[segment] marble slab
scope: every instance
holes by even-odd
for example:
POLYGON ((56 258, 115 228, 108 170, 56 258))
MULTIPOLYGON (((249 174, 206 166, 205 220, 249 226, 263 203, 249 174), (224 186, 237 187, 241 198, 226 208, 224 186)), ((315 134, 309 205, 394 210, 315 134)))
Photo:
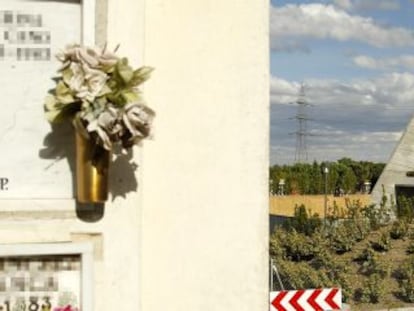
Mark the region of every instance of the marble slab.
POLYGON ((53 56, 68 43, 77 43, 81 41, 81 32, 82 8, 79 1, 44 1, 2 0, 0 11, 0 164, 0 199, 64 199, 73 197, 73 181, 70 160, 73 155, 73 141, 71 128, 65 128, 59 135, 51 134, 51 127, 45 119, 43 112, 43 101, 48 91, 55 85, 51 78, 55 76, 59 65, 53 56))

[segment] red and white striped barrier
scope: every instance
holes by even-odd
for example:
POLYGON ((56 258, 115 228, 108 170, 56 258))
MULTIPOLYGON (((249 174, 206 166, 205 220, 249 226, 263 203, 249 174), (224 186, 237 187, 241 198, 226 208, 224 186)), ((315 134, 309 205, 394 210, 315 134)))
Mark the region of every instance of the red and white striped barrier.
POLYGON ((300 290, 284 291, 270 292, 270 311, 315 311, 340 310, 342 307, 342 297, 341 290, 336 288, 330 289, 320 289, 300 290))

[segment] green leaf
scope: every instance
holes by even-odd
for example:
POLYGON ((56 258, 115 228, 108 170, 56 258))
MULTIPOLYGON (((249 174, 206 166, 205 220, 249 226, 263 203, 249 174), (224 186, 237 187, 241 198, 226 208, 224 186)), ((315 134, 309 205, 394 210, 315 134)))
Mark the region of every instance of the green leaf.
POLYGON ((118 63, 119 64, 123 65, 124 66, 128 66, 129 60, 128 62, 128 58, 124 57, 120 59, 118 63))
POLYGON ((62 81, 63 80, 59 81, 56 87, 56 94, 59 96, 65 95, 70 93, 70 89, 66 86, 64 82, 62 81))
POLYGON ((115 69, 116 65, 103 65, 102 67, 102 71, 103 71, 108 74, 113 73, 115 69))
POLYGON ((111 93, 106 96, 109 101, 116 106, 123 106, 125 103, 125 101, 123 97, 118 94, 113 94, 111 93))
POLYGON ((58 123, 63 121, 72 117, 72 113, 69 110, 65 109, 59 109, 61 110, 56 110, 46 111, 45 114, 46 119, 51 123, 58 123))
POLYGON ((55 110, 55 109, 59 107, 57 107, 58 103, 55 98, 55 97, 51 95, 47 95, 44 101, 44 108, 49 111, 51 110, 55 110))
POLYGON ((143 66, 134 71, 134 77, 137 76, 141 76, 139 77, 144 78, 148 79, 153 71, 154 71, 154 68, 152 67, 147 66, 143 66))
POLYGON ((75 101, 74 97, 70 94, 62 94, 64 95, 60 95, 56 96, 56 99, 61 103, 67 105, 65 104, 70 104, 74 102, 75 102, 75 101))
POLYGON ((119 68, 118 69, 118 73, 119 75, 122 79, 125 84, 127 84, 133 78, 134 74, 132 68, 128 66, 123 66, 119 68))
POLYGON ((115 77, 112 77, 112 78, 108 80, 106 84, 107 84, 110 89, 111 87, 111 90, 116 91, 117 91, 117 86, 118 84, 115 77))
POLYGON ((54 110, 50 111, 46 111, 45 114, 46 119, 51 123, 55 123, 61 121, 61 110, 54 110))
POLYGON ((122 93, 121 91, 121 96, 122 96, 126 103, 130 103, 138 100, 139 99, 139 95, 135 92, 131 91, 123 91, 122 93))
POLYGON ((133 70, 128 64, 128 59, 126 58, 122 58, 116 63, 115 80, 116 80, 122 84, 128 84, 131 80, 133 77, 133 70))
POLYGON ((134 86, 137 86, 141 84, 150 78, 151 74, 154 69, 154 68, 146 66, 144 66, 134 71, 133 76, 133 78, 131 82, 134 86))
POLYGON ((62 71, 62 75, 63 81, 67 84, 69 84, 69 82, 73 76, 73 73, 71 69, 69 68, 67 68, 62 71))
POLYGON ((95 98, 95 102, 97 102, 100 106, 105 107, 106 107, 107 102, 108 102, 106 97, 104 96, 100 97, 95 98))
POLYGON ((112 92, 111 88, 106 84, 102 87, 102 88, 98 95, 98 96, 102 96, 108 94, 112 92))

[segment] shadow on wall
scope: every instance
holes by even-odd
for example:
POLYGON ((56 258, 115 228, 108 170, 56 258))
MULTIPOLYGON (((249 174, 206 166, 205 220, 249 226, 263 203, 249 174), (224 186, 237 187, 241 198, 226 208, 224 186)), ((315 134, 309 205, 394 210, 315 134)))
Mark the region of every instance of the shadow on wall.
MULTIPOLYGON (((76 165, 75 161, 76 157, 74 128, 70 122, 63 122, 60 124, 52 125, 51 130, 44 138, 43 143, 44 147, 39 150, 39 157, 43 159, 55 160, 47 169, 53 166, 56 161, 67 161, 72 177, 72 195, 76 198, 76 165)), ((133 158, 133 151, 129 150, 125 155, 121 150, 115 150, 109 171, 109 192, 113 201, 118 197, 125 197, 130 192, 136 192, 138 188, 138 184, 135 173, 138 167, 133 158)), ((104 204, 87 204, 76 202, 76 212, 79 219, 88 222, 96 222, 103 218, 104 214, 104 204)))

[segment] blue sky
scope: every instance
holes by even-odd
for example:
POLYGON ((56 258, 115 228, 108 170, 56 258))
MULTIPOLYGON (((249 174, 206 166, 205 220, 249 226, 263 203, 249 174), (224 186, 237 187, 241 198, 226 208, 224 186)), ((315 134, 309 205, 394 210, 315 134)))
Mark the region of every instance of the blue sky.
POLYGON ((270 158, 271 164, 293 163, 295 154, 296 136, 288 133, 296 132, 297 122, 293 118, 297 112, 297 106, 292 104, 297 98, 301 83, 305 85, 306 100, 312 104, 305 109, 310 120, 307 122, 308 132, 313 135, 307 137, 308 161, 323 161, 349 157, 356 160, 387 161, 391 154, 414 111, 414 0, 356 0, 292 1, 272 0, 270 12, 271 72, 271 125, 270 158))

